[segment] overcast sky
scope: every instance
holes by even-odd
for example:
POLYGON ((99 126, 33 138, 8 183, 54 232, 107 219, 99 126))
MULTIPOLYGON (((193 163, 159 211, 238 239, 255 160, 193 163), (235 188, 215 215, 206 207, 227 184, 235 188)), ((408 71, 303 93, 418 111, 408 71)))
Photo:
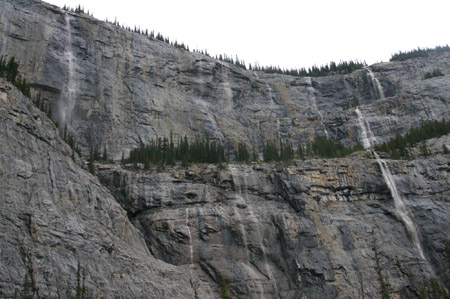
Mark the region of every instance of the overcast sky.
POLYGON ((258 62, 262 65, 272 65, 291 68, 309 67, 314 64, 319 65, 334 61, 355 59, 364 60, 370 64, 381 61, 388 61, 391 55, 399 50, 410 50, 414 48, 450 44, 450 4, 448 0, 369 0, 270 0, 230 0, 226 1, 204 0, 163 0, 159 1, 115 0, 47 0, 47 2, 60 6, 67 5, 73 8, 80 5, 94 14, 99 19, 117 20, 122 24, 160 32, 166 37, 189 45, 190 49, 207 49, 211 55, 224 53, 233 56, 237 55, 247 63, 258 62))

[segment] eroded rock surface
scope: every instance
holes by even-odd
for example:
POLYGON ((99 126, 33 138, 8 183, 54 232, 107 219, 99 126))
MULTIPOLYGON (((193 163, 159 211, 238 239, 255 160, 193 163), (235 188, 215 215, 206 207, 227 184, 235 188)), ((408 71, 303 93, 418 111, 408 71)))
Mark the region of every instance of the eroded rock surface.
POLYGON ((396 213, 392 198, 375 160, 364 158, 365 154, 359 153, 348 159, 296 161, 293 165, 276 167, 270 164, 230 165, 222 171, 214 166, 193 166, 186 170, 177 168, 160 173, 128 171, 114 165, 99 172, 100 178, 127 211, 132 221, 144 235, 149 249, 157 258, 175 265, 192 264, 195 287, 200 289, 223 276, 231 293, 237 297, 299 298, 310 296, 321 298, 381 298, 380 277, 391 286, 391 295, 415 296, 418 288, 434 273, 445 273, 441 262, 445 240, 449 240, 449 160, 442 156, 409 162, 401 161, 389 162, 399 189, 402 193, 420 232, 428 260, 423 260, 415 248, 401 220, 396 213))
POLYGON ((297 145, 300 140, 304 144, 317 135, 325 136, 325 128, 331 139, 350 145, 360 140, 354 106, 359 104, 361 110, 368 120, 378 142, 384 141, 398 133, 403 133, 425 120, 449 118, 449 93, 450 52, 402 62, 380 63, 370 67, 384 90, 385 99, 380 99, 368 70, 360 70, 348 75, 337 75, 310 79, 248 71, 197 53, 191 53, 125 30, 111 24, 99 21, 85 14, 68 14, 57 8, 36 0, 6 1, 0 2, 0 53, 15 56, 21 63, 26 79, 52 103, 55 119, 70 118, 69 128, 86 154, 91 145, 101 150, 106 147, 111 156, 119 160, 122 154, 139 145, 141 141, 146 143, 158 136, 190 137, 207 135, 224 143, 231 156, 239 141, 262 152, 264 142, 283 138, 297 145), (422 80, 424 73, 439 68, 446 76, 422 80), (73 109, 68 103, 68 86, 75 90, 75 103, 73 109))
POLYGON ((382 298, 381 283, 388 283, 391 297, 417 297, 417 292, 433 275, 444 280, 443 247, 450 241, 449 158, 442 151, 442 144, 450 145, 449 136, 427 141, 432 157, 422 158, 418 149, 413 151, 414 161, 386 161, 419 233, 426 259, 420 256, 394 206, 392 197, 377 163, 369 153, 359 152, 347 158, 299 161, 284 165, 258 163, 250 165, 228 164, 223 170, 213 165, 167 168, 161 172, 134 170, 116 163, 96 165, 99 180, 87 172, 85 158, 91 147, 104 148, 116 162, 131 149, 158 136, 208 136, 223 143, 231 157, 238 141, 261 152, 264 142, 281 138, 296 145, 327 134, 334 141, 351 146, 361 141, 355 106, 359 107, 374 136, 372 143, 382 142, 425 121, 450 118, 450 53, 433 54, 428 57, 396 62, 376 64, 348 75, 337 74, 318 78, 299 78, 248 71, 197 53, 191 53, 125 30, 83 14, 73 14, 36 0, 0 1, 0 54, 17 57, 21 64, 20 71, 32 86, 53 108, 53 119, 63 125, 63 119, 83 150, 83 157, 71 158, 72 152, 53 123, 12 85, 0 79, 0 181, 2 206, 0 221, 0 296, 11 297, 27 272, 38 297, 66 297, 73 294, 78 260, 87 272, 86 284, 91 295, 115 298, 218 298, 223 278, 227 293, 236 298, 382 298), (424 73, 439 68, 445 76, 422 80, 424 73), (370 71, 382 87, 377 88, 370 71))
POLYGON ((75 296, 76 275, 78 261, 86 270, 86 286, 91 296, 150 298, 174 297, 187 298, 195 296, 190 286, 186 267, 176 267, 154 258, 147 248, 143 237, 127 218, 127 214, 97 179, 71 160, 71 148, 59 137, 59 131, 50 120, 14 87, 0 78, 0 185, 2 206, 0 213, 0 297, 11 298, 16 287, 20 291, 26 272, 38 297, 45 298, 75 296))

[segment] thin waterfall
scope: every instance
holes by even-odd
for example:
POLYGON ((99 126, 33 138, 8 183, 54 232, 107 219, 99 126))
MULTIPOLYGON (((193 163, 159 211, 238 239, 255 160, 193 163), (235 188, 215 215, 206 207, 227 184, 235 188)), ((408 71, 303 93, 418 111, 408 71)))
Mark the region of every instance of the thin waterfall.
MULTIPOLYGON (((269 114, 270 112, 275 110, 275 103, 273 99, 273 91, 269 84, 266 81, 266 91, 268 92, 269 100, 270 100, 269 105, 269 114)), ((281 126, 279 118, 276 118, 276 127, 277 131, 278 139, 280 138, 280 130, 281 126)))
POLYGON ((274 101, 273 100, 273 93, 272 95, 273 90, 272 89, 268 83, 266 83, 266 90, 268 93, 269 98, 270 102, 270 107, 274 107, 275 105, 274 101))
POLYGON ((426 260, 422 246, 420 240, 419 233, 413 221, 412 217, 408 211, 404 201, 402 197, 398 191, 395 183, 394 178, 388 166, 388 162, 383 159, 380 159, 377 153, 373 152, 376 160, 379 165, 383 175, 383 177, 389 189, 394 200, 394 204, 396 209, 397 214, 399 215, 405 225, 406 228, 411 237, 414 244, 422 259, 426 260))
POLYGON ((360 107, 356 107, 355 111, 358 117, 357 121, 360 128, 361 132, 360 136, 363 144, 364 149, 368 149, 370 148, 372 143, 374 143, 375 138, 371 130, 370 131, 370 126, 368 122, 362 114, 359 108, 360 107))
POLYGON ((308 86, 308 88, 307 86, 308 92, 312 101, 313 106, 317 113, 320 117, 320 122, 323 127, 327 139, 329 139, 329 134, 323 121, 324 119, 323 115, 319 109, 318 108, 315 95, 315 91, 312 85, 312 82, 311 77, 306 77, 306 82, 308 86))
POLYGON ((189 267, 191 284, 192 284, 192 265, 194 264, 193 257, 193 253, 192 236, 191 231, 189 225, 189 208, 186 208, 185 211, 185 226, 187 230, 189 239, 190 258, 190 263, 189 267))
MULTIPOLYGON (((267 276, 269 280, 272 284, 274 294, 278 294, 278 290, 275 278, 271 270, 267 260, 266 250, 263 244, 263 236, 259 226, 259 222, 256 218, 253 212, 253 209, 249 203, 248 194, 243 192, 240 184, 235 182, 238 176, 238 172, 234 165, 230 165, 229 167, 232 175, 233 183, 237 186, 236 190, 239 196, 243 201, 242 194, 245 198, 245 202, 247 203, 247 207, 249 218, 255 227, 256 234, 258 238, 257 238, 259 242, 259 246, 261 250, 264 264, 265 271, 267 272, 267 276)), ((245 176, 241 176, 244 182, 244 185, 247 185, 247 180, 245 176)), ((260 289, 261 294, 261 298, 264 298, 264 292, 260 289)), ((245 244, 246 249, 249 247, 245 244)))
POLYGON ((376 95, 377 99, 384 99, 385 97, 383 89, 381 84, 372 71, 369 67, 365 67, 365 68, 367 71, 367 75, 371 83, 376 95))
MULTIPOLYGON (((232 177, 233 183, 236 187, 236 191, 238 192, 238 198, 244 203, 246 203, 243 197, 242 196, 242 188, 240 184, 237 180, 238 176, 238 172, 234 165, 229 165, 229 167, 232 177)), ((247 263, 251 263, 251 260, 248 247, 248 243, 245 230, 245 227, 241 219, 241 226, 240 226, 243 239, 245 254, 246 252, 247 263)), ((259 293, 262 294, 260 298, 264 299, 264 290, 261 284, 255 282, 254 285, 255 289, 257 288, 259 293)), ((241 218, 239 212, 238 214, 237 212, 238 217, 241 218)), ((248 209, 248 204, 247 207, 248 209)))
MULTIPOLYGON (((249 264, 251 263, 251 260, 248 247, 248 243, 247 236, 244 223, 239 211, 236 205, 233 209, 239 224, 239 228, 241 232, 243 245, 244 247, 246 259, 246 263, 249 264)), ((261 284, 254 281, 253 284, 254 289, 258 289, 258 291, 261 295, 261 298, 264 298, 264 290, 261 285, 261 284)), ((246 282, 247 287, 250 291, 250 288, 247 281, 246 282)), ((240 199, 244 202, 243 198, 241 196, 240 199)))
MULTIPOLYGON (((396 212, 404 224, 409 234, 416 249, 424 260, 427 261, 420 241, 419 233, 410 214, 407 209, 405 202, 398 190, 393 176, 386 160, 380 158, 376 152, 372 152, 381 170, 384 179, 394 201, 396 212)), ((363 145, 366 150, 369 150, 372 145, 370 140, 373 135, 370 126, 364 117, 358 107, 354 110, 358 116, 358 124, 361 130, 360 134, 363 145)))
POLYGON ((68 70, 68 78, 65 91, 64 92, 64 100, 63 104, 59 106, 59 110, 62 123, 70 125, 71 121, 72 114, 75 104, 76 90, 75 69, 76 67, 74 57, 72 50, 72 34, 70 22, 70 16, 67 12, 65 15, 66 29, 66 34, 67 36, 64 57, 67 62, 68 70))

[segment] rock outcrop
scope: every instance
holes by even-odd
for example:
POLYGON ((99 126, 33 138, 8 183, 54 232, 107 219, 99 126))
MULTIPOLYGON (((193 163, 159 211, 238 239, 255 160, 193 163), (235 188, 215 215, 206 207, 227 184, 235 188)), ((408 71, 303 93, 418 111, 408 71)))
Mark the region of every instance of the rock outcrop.
POLYGON ((198 53, 192 53, 97 20, 85 14, 70 13, 38 0, 0 0, 0 54, 15 57, 21 62, 20 71, 31 85, 53 108, 52 118, 74 135, 83 152, 81 156, 75 155, 60 135, 60 129, 12 85, 0 78, 0 184, 2 208, 0 216, 0 297, 12 297, 15 288, 19 289, 26 274, 30 277, 35 297, 45 298, 74 296, 78 261, 86 271, 86 286, 90 296, 112 298, 218 298, 224 291, 234 298, 379 298, 387 293, 392 297, 417 297, 418 291, 432 276, 442 280, 450 279, 443 263, 445 244, 450 242, 450 196, 449 155, 443 153, 442 144, 450 145, 449 135, 427 141, 432 156, 422 158, 418 149, 412 151, 416 160, 386 161, 393 180, 418 233, 423 255, 419 251, 394 203, 392 193, 376 160, 367 152, 357 152, 346 158, 298 160, 288 164, 269 163, 177 166, 164 169, 142 170, 118 163, 123 153, 158 136, 208 136, 223 143, 231 157, 238 141, 261 152, 265 141, 281 139, 295 144, 326 135, 335 142, 350 146, 362 140, 356 105, 372 135, 371 144, 382 142, 425 121, 450 118, 450 53, 441 53, 402 62, 379 63, 347 75, 338 74, 317 78, 302 78, 248 71, 198 53), (96 164, 97 178, 87 171, 86 157, 91 147, 106 148, 112 159, 110 163, 96 164), (424 73, 440 68, 444 76, 423 80, 424 73))
POLYGON ((69 126, 86 154, 91 145, 101 150, 105 147, 118 161, 123 153, 139 145, 141 141, 147 143, 157 136, 193 137, 207 135, 222 142, 231 154, 239 141, 261 152, 265 141, 282 138, 296 144, 300 141, 304 143, 327 130, 331 139, 349 145, 359 141, 354 106, 358 104, 370 122, 378 142, 384 141, 398 133, 402 133, 424 120, 449 118, 449 91, 448 76, 422 81, 425 72, 438 68, 448 75, 450 68, 450 52, 404 62, 382 63, 370 66, 385 91, 386 99, 379 99, 368 70, 361 70, 348 75, 339 75, 308 79, 252 72, 198 53, 192 53, 97 20, 85 14, 71 14, 37 0, 2 1, 0 3, 0 45, 1 53, 16 56, 20 61, 26 78, 54 107, 54 119, 70 119, 69 126), (75 103, 69 103, 69 89, 74 90, 75 103))
POLYGON ((292 165, 275 167, 269 164, 230 165, 222 171, 214 166, 194 166, 187 169, 172 169, 162 173, 129 171, 117 166, 105 167, 99 174, 102 181, 127 211, 133 223, 143 232, 149 249, 155 257, 175 265, 193 264, 193 276, 200 295, 203 286, 224 278, 231 293, 237 298, 301 298, 311 296, 318 298, 377 298, 381 296, 381 281, 389 284, 391 296, 412 297, 429 277, 445 271, 441 262, 445 240, 449 240, 449 160, 442 156, 414 161, 393 161, 390 165, 395 174, 397 186, 402 193, 420 231, 428 260, 422 259, 416 250, 395 210, 393 201, 376 161, 356 155, 348 159, 298 161, 292 165))
POLYGON ((147 249, 143 236, 130 222, 125 212, 106 189, 99 183, 98 179, 90 174, 71 159, 71 150, 59 135, 59 131, 49 119, 14 87, 0 78, 0 183, 2 207, 0 214, 0 273, 0 298, 12 298, 15 288, 22 289, 22 282, 27 273, 38 298, 62 298, 75 296, 77 262, 86 270, 86 286, 90 295, 108 298, 118 297, 161 298, 193 298, 193 292, 189 285, 188 269, 176 267, 155 258, 147 249))

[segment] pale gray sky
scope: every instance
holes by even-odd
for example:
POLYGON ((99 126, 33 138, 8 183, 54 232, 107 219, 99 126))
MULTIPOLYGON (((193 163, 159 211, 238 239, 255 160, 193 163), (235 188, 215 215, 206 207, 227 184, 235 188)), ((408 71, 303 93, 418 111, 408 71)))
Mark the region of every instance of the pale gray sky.
POLYGON ((94 14, 95 18, 113 20, 116 16, 119 23, 160 32, 166 37, 183 42, 191 48, 206 49, 211 55, 220 54, 237 55, 247 63, 258 62, 262 65, 277 65, 290 68, 308 67, 314 64, 320 65, 333 61, 356 59, 366 61, 370 64, 380 61, 388 61, 391 54, 400 50, 410 50, 414 48, 450 44, 450 2, 446 0, 428 0, 424 1, 410 0, 307 0, 270 0, 230 0, 226 1, 204 0, 163 0, 159 1, 115 0, 47 0, 47 2, 60 6, 67 5, 73 8, 80 5, 94 14))

